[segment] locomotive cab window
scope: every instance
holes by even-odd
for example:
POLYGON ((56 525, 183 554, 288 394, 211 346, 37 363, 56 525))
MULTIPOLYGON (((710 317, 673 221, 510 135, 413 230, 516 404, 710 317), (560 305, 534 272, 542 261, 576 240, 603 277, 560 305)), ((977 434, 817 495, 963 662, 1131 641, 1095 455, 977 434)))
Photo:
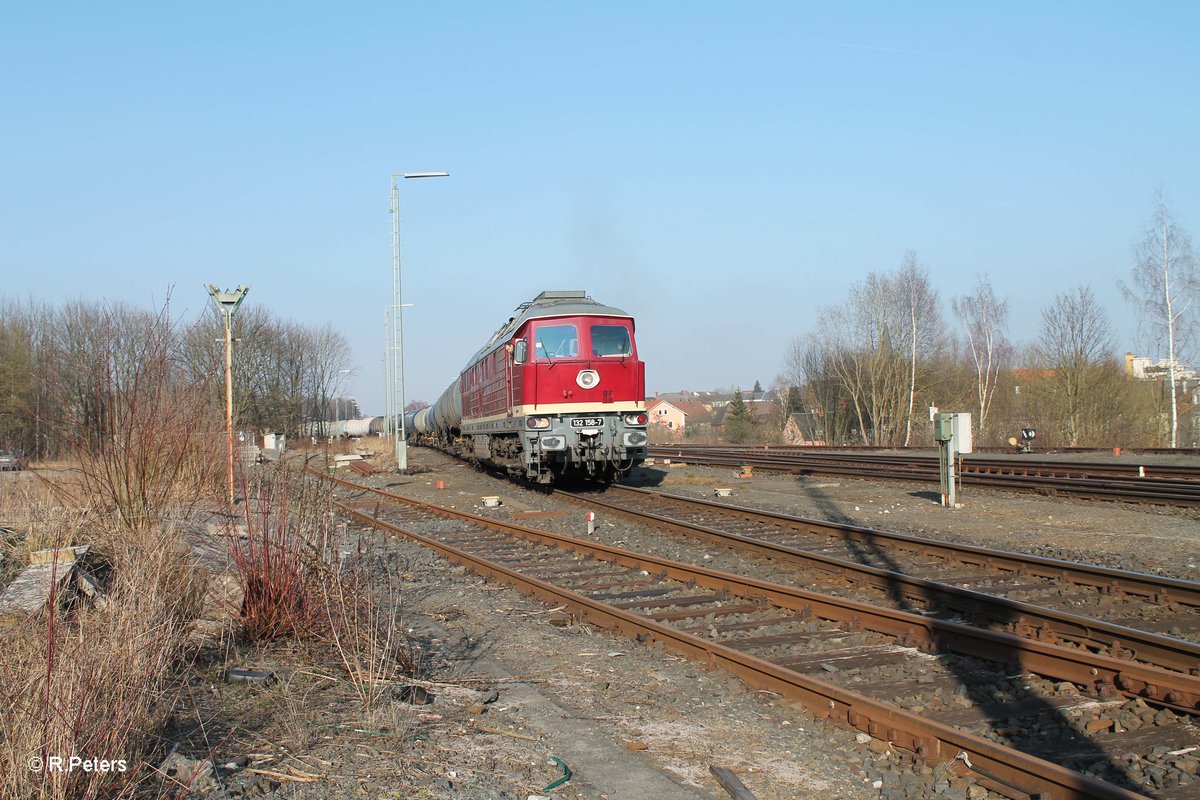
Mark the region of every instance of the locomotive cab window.
POLYGON ((619 325, 592 325, 590 330, 592 355, 596 357, 619 356, 628 356, 632 354, 632 347, 628 329, 619 325))
POLYGON ((537 328, 535 335, 535 349, 536 357, 541 360, 550 360, 562 358, 574 358, 578 356, 578 335, 575 325, 567 324, 565 325, 548 325, 537 328))

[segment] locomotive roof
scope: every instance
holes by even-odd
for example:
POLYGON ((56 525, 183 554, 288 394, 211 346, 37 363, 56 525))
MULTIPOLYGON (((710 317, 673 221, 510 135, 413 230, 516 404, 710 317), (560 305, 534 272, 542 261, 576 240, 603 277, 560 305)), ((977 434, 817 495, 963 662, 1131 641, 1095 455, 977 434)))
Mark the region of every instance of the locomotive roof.
POLYGON ((513 316, 494 333, 486 345, 471 358, 468 367, 474 364, 509 338, 517 330, 530 320, 548 317, 571 316, 605 316, 631 318, 629 314, 619 309, 598 303, 588 296, 585 291, 571 290, 573 291, 544 291, 532 300, 521 304, 515 311, 513 316))

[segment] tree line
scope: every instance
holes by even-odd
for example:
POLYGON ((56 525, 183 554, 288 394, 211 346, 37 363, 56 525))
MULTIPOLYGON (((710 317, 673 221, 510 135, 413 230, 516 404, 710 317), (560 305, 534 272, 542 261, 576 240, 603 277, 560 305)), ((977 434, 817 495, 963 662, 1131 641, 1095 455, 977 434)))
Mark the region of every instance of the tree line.
POLYGON ((1042 308, 1039 329, 1029 342, 1014 341, 1009 334, 1009 303, 998 296, 987 275, 980 276, 971 294, 949 299, 950 324, 927 269, 913 252, 906 255, 897 271, 869 273, 842 302, 821 308, 815 328, 794 340, 787 351, 779 386, 798 388, 804 408, 820 416, 823 438, 830 443, 894 446, 930 443, 927 406, 972 413, 977 444, 1000 445, 1024 427, 1036 428, 1039 442, 1047 446, 1197 446, 1200 433, 1192 413, 1197 381, 1182 381, 1177 369, 1192 356, 1200 281, 1189 235, 1175 220, 1161 191, 1145 230, 1135 245, 1129 282, 1119 284, 1123 295, 1139 315, 1139 345, 1169 361, 1160 380, 1135 380, 1116 351, 1117 338, 1111 319, 1088 286, 1077 286, 1060 293, 1042 308))
MULTIPOLYGON (((31 457, 58 457, 81 447, 94 451, 112 440, 112 433, 161 392, 172 394, 174 404, 200 414, 215 414, 223 431, 224 407, 224 322, 221 313, 211 306, 196 320, 186 324, 170 315, 170 301, 154 311, 119 302, 73 301, 56 306, 43 302, 0 297, 0 448, 21 450, 31 457)), ((350 372, 350 349, 343 335, 330 326, 310 327, 280 318, 260 306, 243 306, 234 318, 233 375, 235 420, 242 430, 276 432, 294 436, 334 417, 336 393, 350 372)))

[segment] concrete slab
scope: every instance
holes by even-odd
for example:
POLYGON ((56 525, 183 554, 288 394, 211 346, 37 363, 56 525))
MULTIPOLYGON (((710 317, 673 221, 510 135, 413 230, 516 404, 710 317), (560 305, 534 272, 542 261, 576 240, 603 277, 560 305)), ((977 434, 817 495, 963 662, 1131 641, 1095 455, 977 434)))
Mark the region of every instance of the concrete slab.
POLYGON ((0 616, 36 614, 46 607, 52 595, 64 589, 74 572, 77 561, 83 558, 89 550, 88 546, 37 551, 30 554, 30 565, 25 568, 0 596, 0 616))

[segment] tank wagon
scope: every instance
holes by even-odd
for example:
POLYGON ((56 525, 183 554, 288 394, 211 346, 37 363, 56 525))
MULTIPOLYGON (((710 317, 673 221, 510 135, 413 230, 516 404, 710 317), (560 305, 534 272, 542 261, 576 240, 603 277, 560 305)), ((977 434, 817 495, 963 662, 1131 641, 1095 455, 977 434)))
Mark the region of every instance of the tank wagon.
POLYGON ((644 461, 647 446, 644 365, 638 358, 631 315, 593 300, 581 291, 546 291, 516 309, 432 406, 404 415, 407 434, 414 442, 444 449, 466 459, 545 485, 561 479, 583 479, 609 482, 644 461))

